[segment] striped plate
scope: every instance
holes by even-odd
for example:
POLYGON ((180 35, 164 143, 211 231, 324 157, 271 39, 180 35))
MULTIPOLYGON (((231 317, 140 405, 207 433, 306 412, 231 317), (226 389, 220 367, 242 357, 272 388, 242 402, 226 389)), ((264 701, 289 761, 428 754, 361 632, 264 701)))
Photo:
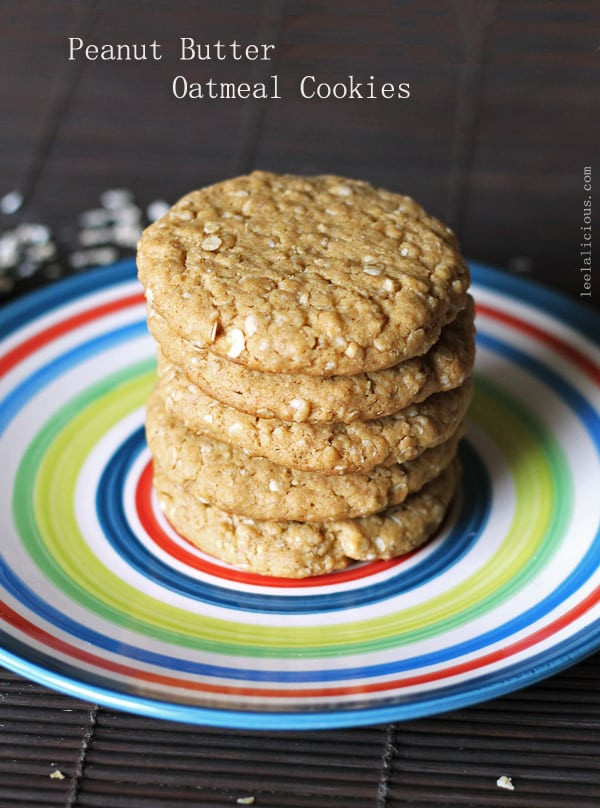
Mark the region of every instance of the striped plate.
POLYGON ((166 524, 152 496, 150 461, 143 434, 143 408, 154 379, 154 346, 145 329, 143 301, 131 261, 55 284, 4 309, 0 327, 0 511, 2 518, 0 581, 0 663, 46 685, 109 706, 165 718, 230 727, 296 729, 373 723, 419 716, 470 704, 523 686, 568 665, 600 646, 600 336, 596 314, 538 287, 477 265, 472 267, 478 312, 476 392, 462 449, 464 476, 461 490, 440 533, 423 548, 399 560, 358 565, 342 572, 301 581, 264 578, 227 567, 191 547, 166 524))

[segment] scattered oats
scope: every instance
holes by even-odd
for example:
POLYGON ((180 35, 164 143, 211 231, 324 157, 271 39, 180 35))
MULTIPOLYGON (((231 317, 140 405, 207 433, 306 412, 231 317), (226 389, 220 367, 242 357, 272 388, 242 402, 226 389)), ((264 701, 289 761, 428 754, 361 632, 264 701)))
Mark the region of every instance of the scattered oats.
POLYGON ((193 215, 191 211, 187 210, 177 211, 177 217, 178 217, 180 221, 189 221, 193 219, 193 215))
POLYGON ((242 213, 247 216, 251 213, 252 207, 252 200, 250 199, 246 201, 242 207, 242 213))
POLYGON ((86 229, 79 232, 78 239, 80 244, 87 247, 109 242, 112 238, 113 232, 112 228, 108 227, 104 228, 96 227, 98 228, 86 229))
POLYGON ((459 293, 463 291, 463 282, 457 279, 452 282, 452 290, 455 292, 459 293))
POLYGON ((205 223, 203 229, 204 233, 209 234, 213 234, 218 232, 220 226, 218 222, 209 221, 205 223))
POLYGON ((19 191, 13 190, 3 196, 0 200, 0 211, 4 214, 10 215, 15 213, 23 206, 24 198, 19 191))
POLYGON ((241 423, 239 422, 235 422, 231 424, 230 424, 228 428, 228 432, 231 436, 232 435, 238 434, 243 431, 243 427, 241 423))
POLYGON ((244 326, 247 336, 253 336, 257 332, 258 328, 258 320, 256 315, 252 314, 247 315, 244 321, 244 326))
POLYGON ((142 227, 138 224, 122 223, 116 223, 113 232, 114 241, 118 246, 125 247, 135 248, 142 234, 142 227))
POLYGON ((383 282, 383 286, 384 290, 390 292, 394 291, 395 287, 394 281, 390 278, 386 277, 383 282))
POLYGON ((69 255, 69 261, 72 267, 76 269, 93 266, 106 265, 115 261, 118 256, 118 251, 115 247, 109 246, 83 251, 75 251, 69 255))
POLYGON ((226 341, 228 345, 228 349, 226 355, 230 358, 234 359, 240 356, 245 347, 245 338, 243 332, 238 328, 233 328, 226 333, 226 341))
POLYGON ((48 243, 51 235, 48 227, 39 223, 22 223, 16 227, 14 233, 19 240, 31 244, 39 244, 39 245, 48 243))
POLYGON ((185 299, 190 299, 191 296, 189 292, 185 291, 182 294, 182 298, 185 299))
POLYGON ((232 191, 232 195, 238 197, 245 197, 249 196, 249 192, 245 190, 237 190, 233 192, 232 191))
POLYGON ((255 797, 253 796, 248 796, 246 797, 240 797, 236 799, 237 804, 244 805, 253 805, 255 802, 255 797))
POLYGON ((205 413, 203 416, 203 421, 207 423, 208 424, 212 424, 213 422, 213 418, 211 414, 209 413, 205 413))
POLYGON ((409 254, 409 250, 407 247, 403 247, 400 252, 400 255, 404 257, 408 256, 409 254))
POLYGON ((336 345, 337 346, 341 348, 345 348, 347 343, 345 338, 339 335, 335 337, 334 341, 336 345))
POLYGON ((386 346, 383 340, 376 338, 373 342, 374 347, 379 351, 382 352, 386 350, 386 346))
POLYGON ((367 267, 363 267, 363 272, 366 274, 373 276, 377 276, 381 274, 381 268, 376 266, 365 266, 367 267))
POLYGON ((128 205, 115 211, 113 217, 116 224, 124 226, 127 225, 140 225, 142 213, 141 209, 135 205, 128 205))
POLYGON ((129 190, 121 188, 109 189, 103 192, 100 196, 100 201, 103 207, 109 210, 116 210, 125 207, 133 202, 133 194, 129 190))
POLYGON ((356 411, 351 411, 348 415, 348 421, 350 422, 356 419, 359 415, 359 411, 355 410, 356 411))
POLYGON ((107 246, 88 251, 87 255, 89 259, 90 265, 106 265, 115 261, 119 254, 117 249, 112 246, 107 246))
POLYGON ((335 195, 347 197, 352 195, 352 189, 348 186, 344 184, 340 184, 335 186, 330 189, 335 195))
POLYGON ((445 386, 446 385, 449 383, 449 377, 445 374, 444 374, 439 377, 439 379, 441 384, 445 386))
POLYGON ((275 241, 273 239, 269 239, 267 243, 269 247, 274 248, 276 245, 275 241))
POLYGON ((146 208, 146 214, 149 222, 153 222, 161 218, 169 211, 170 207, 169 203, 161 199, 151 201, 146 208))
POLYGON ((355 342, 350 342, 346 348, 345 353, 349 358, 353 358, 357 356, 358 350, 358 346, 355 342))
POLYGON ((383 552, 386 548, 386 543, 384 539, 380 536, 379 536, 375 538, 374 542, 379 552, 383 552))
POLYGON ((222 244, 222 240, 216 235, 212 235, 203 240, 201 244, 202 249, 209 251, 214 251, 218 249, 222 244))
POLYGON ((209 335, 209 340, 210 342, 214 342, 218 331, 219 325, 218 321, 214 321, 212 325, 210 334, 209 335))
POLYGON ((15 265, 18 259, 19 253, 19 246, 17 237, 10 231, 2 235, 0 239, 0 269, 6 269, 15 265))
POLYGON ((363 257, 363 263, 373 263, 377 261, 376 257, 369 254, 368 254, 364 256, 363 257))
POLYGON ((55 769, 49 775, 50 779, 64 780, 65 776, 60 769, 55 769))
POLYGON ((325 247, 328 245, 329 241, 330 240, 326 237, 323 237, 321 240, 321 246, 325 247))
POLYGON ((515 787, 510 776, 502 775, 497 779, 496 783, 497 787, 503 789, 513 791, 515 790, 515 787))
POLYGON ((301 305, 306 305, 308 302, 308 294, 305 292, 303 292, 298 295, 298 300, 301 305))
POLYGON ((279 492, 280 490, 279 484, 278 484, 276 480, 272 479, 269 482, 269 490, 272 492, 279 492))

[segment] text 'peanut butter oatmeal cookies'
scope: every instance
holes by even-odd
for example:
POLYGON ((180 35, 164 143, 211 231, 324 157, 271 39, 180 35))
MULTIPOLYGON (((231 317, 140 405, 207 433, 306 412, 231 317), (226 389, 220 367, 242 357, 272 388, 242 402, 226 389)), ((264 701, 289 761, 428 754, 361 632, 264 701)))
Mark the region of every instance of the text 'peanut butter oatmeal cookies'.
POLYGON ((297 374, 265 373, 245 368, 204 349, 197 348, 190 342, 179 337, 169 326, 166 320, 149 307, 148 326, 165 356, 182 370, 188 378, 206 394, 232 407, 255 416, 301 422, 339 421, 347 423, 390 415, 412 404, 422 401, 435 393, 453 389, 462 384, 472 371, 475 351, 473 318, 474 310, 472 298, 468 297, 466 306, 451 323, 444 328, 438 341, 428 352, 384 370, 341 376, 320 377, 297 374))
POLYGON ((378 465, 391 462, 400 463, 414 459, 426 449, 444 442, 456 431, 464 416, 472 395, 472 385, 470 379, 454 390, 434 395, 419 404, 413 404, 397 413, 383 418, 346 424, 337 422, 323 423, 299 423, 249 415, 207 396, 187 379, 178 367, 164 358, 158 350, 158 391, 167 412, 192 432, 223 441, 253 457, 264 457, 276 464, 307 471, 335 474, 369 470, 378 465))
POLYGON ((155 472, 155 488, 160 506, 173 527, 202 550, 230 564, 264 575, 298 578, 323 574, 346 567, 350 562, 392 558, 411 551, 429 539, 441 524, 459 479, 458 461, 454 460, 438 477, 400 504, 373 516, 328 522, 258 521, 231 514, 211 505, 204 504, 186 492, 162 472, 155 472))
POLYGON ((308 177, 257 172, 190 193, 143 233, 138 250, 138 270, 148 301, 180 337, 252 370, 325 376, 365 373, 385 368, 426 352, 466 303, 469 273, 452 232, 410 199, 359 181, 330 176, 308 177))
POLYGON ((167 413, 156 391, 148 402, 146 425, 147 439, 156 467, 193 496, 233 513, 261 520, 325 521, 363 516, 374 513, 401 502, 409 495, 437 476, 453 459, 461 432, 457 433, 444 443, 426 450, 414 460, 401 464, 380 465, 366 473, 357 472, 341 475, 327 475, 317 472, 300 471, 277 465, 263 457, 249 457, 227 443, 192 433, 167 413))

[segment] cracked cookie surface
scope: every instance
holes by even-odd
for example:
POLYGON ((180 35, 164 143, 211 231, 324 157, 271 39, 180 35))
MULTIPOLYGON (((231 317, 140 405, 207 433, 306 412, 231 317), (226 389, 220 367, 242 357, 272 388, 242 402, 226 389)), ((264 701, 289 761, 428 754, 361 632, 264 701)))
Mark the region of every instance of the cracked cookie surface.
POLYGON ((386 368, 427 351, 440 335, 441 330, 465 306, 469 274, 453 233, 411 199, 359 181, 332 176, 307 177, 256 172, 190 193, 143 233, 138 250, 138 270, 148 301, 180 337, 247 368, 271 372, 326 376, 364 373, 386 368))
POLYGON ((414 403, 422 401, 435 393, 451 390, 462 384, 472 371, 475 351, 473 316, 474 306, 472 298, 468 297, 465 309, 442 331, 439 341, 426 353, 384 370, 345 376, 317 377, 298 374, 265 373, 245 368, 204 349, 198 349, 171 330, 166 320, 151 308, 148 312, 148 327, 166 357, 182 369, 187 377, 207 395, 248 414, 299 422, 337 421, 347 423, 390 415, 414 403))
POLYGON ((339 475, 327 475, 317 472, 300 471, 275 464, 264 457, 250 457, 226 443, 192 433, 166 412, 160 394, 155 390, 148 403, 146 421, 147 441, 157 469, 166 474, 192 496, 230 512, 261 520, 321 521, 362 516, 374 513, 401 502, 409 495, 437 476, 453 459, 462 430, 458 431, 444 443, 426 450, 414 460, 401 464, 380 465, 366 473, 356 472, 339 475))
POLYGON ((402 504, 368 517, 328 522, 258 521, 230 514, 214 506, 203 504, 159 471, 155 473, 154 484, 160 506, 173 527, 203 551, 237 567, 266 575, 299 578, 327 573, 344 567, 356 560, 363 561, 393 558, 411 551, 428 540, 441 524, 456 488, 460 474, 458 461, 454 460, 438 477, 410 496, 402 504))
POLYGON ((454 390, 434 395, 419 404, 413 404, 397 413, 378 419, 349 423, 299 423, 249 415, 207 396, 187 379, 178 367, 163 357, 159 350, 158 361, 158 390, 167 412, 192 432, 225 441, 251 456, 262 456, 277 464, 301 470, 335 474, 369 470, 378 465, 391 462, 402 463, 415 458, 424 450, 448 440, 461 423, 471 398, 472 386, 470 379, 454 390))

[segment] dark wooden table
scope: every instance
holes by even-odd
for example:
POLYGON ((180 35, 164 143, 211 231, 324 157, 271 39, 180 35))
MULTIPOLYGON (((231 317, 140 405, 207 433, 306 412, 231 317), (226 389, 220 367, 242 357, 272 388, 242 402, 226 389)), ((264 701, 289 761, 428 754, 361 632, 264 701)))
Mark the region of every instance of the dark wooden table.
MULTIPOLYGON (((580 246, 585 205, 584 175, 598 153, 598 113, 600 5, 596 2, 495 0, 405 1, 225 0, 221 3, 147 0, 3 0, 0 4, 0 162, 1 232, 14 232, 19 223, 43 222, 51 228, 55 255, 32 261, 21 251, 15 266, 0 268, 0 294, 5 301, 55 277, 80 271, 94 260, 80 243, 81 211, 97 208, 99 195, 108 188, 129 188, 141 209, 156 199, 172 200, 194 187, 257 167, 306 173, 337 172, 365 178, 414 196, 458 231, 466 255, 545 282, 592 307, 598 306, 598 288, 585 297, 580 246), (348 79, 411 84, 411 99, 303 99, 298 80, 307 74, 331 83, 348 79), (266 82, 278 74, 280 99, 216 100, 175 99, 171 80, 180 73, 191 81, 266 82), (68 60, 69 36, 91 44, 162 42, 164 59, 151 63, 68 60), (184 35, 203 43, 274 43, 271 60, 178 61, 177 42, 184 35)), ((370 808, 513 805, 545 808, 600 805, 600 655, 525 690, 454 713, 387 726, 309 733, 256 733, 207 729, 122 714, 47 691, 8 672, 0 672, 0 806, 100 806, 144 808, 235 805, 238 798, 254 796, 256 806, 364 806, 370 808), (502 774, 511 775, 516 791, 499 790, 495 780, 502 774)), ((126 237, 106 258, 132 253, 126 237)))

